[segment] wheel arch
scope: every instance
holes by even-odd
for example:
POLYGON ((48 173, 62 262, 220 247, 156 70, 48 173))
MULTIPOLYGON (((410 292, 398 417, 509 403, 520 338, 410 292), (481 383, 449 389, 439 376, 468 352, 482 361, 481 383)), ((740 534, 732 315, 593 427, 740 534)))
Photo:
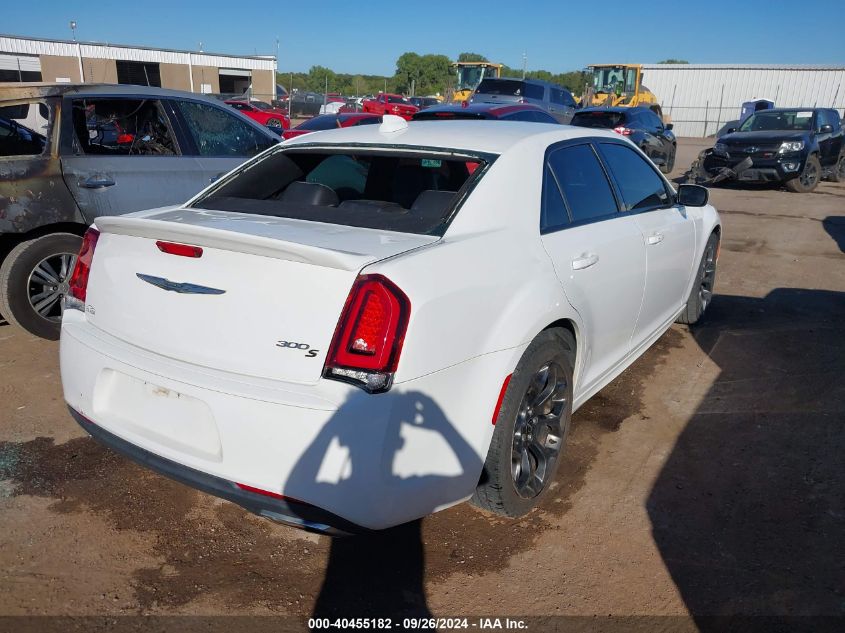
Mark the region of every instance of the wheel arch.
POLYGON ((87 229, 88 225, 78 222, 60 222, 36 227, 29 231, 20 233, 4 233, 0 234, 0 262, 2 262, 13 248, 22 242, 37 238, 54 233, 71 233, 82 237, 87 229))

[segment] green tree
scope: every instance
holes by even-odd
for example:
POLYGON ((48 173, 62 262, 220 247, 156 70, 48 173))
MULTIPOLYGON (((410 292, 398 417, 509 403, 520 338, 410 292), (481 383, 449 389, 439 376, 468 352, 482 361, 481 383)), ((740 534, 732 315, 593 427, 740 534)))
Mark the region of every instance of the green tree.
POLYGON ((668 59, 657 62, 659 64, 688 64, 690 63, 686 60, 670 58, 668 59))
POLYGON ((488 62, 489 60, 483 55, 475 53, 469 52, 463 52, 459 54, 457 61, 460 62, 488 62))

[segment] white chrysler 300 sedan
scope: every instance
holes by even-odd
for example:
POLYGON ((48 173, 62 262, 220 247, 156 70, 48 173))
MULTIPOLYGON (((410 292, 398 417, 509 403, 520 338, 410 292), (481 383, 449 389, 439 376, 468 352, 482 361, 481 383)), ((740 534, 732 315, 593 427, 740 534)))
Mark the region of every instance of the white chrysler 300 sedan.
POLYGON ((721 227, 706 190, 691 184, 674 188, 638 149, 621 136, 592 129, 518 122, 413 122, 386 117, 386 123, 310 134, 272 148, 215 183, 185 205, 99 219, 87 233, 74 270, 62 324, 61 363, 64 396, 76 420, 95 438, 150 468, 280 522, 327 533, 352 533, 398 525, 471 498, 479 507, 509 516, 520 516, 536 505, 554 478, 574 410, 626 368, 674 322, 693 323, 702 315, 712 295, 721 227))

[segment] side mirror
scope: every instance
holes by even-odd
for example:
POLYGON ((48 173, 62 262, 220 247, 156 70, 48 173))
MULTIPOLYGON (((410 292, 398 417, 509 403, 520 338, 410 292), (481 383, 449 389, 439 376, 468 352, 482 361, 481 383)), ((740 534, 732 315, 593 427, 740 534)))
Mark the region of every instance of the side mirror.
POLYGON ((819 133, 831 133, 833 130, 833 126, 829 124, 823 124, 819 129, 819 133))
POLYGON ((705 187, 693 184, 680 184, 678 191, 678 203, 684 206, 697 207, 705 206, 708 202, 709 198, 709 190, 705 187))
POLYGON ((673 130, 673 123, 669 123, 665 125, 665 129, 668 130, 673 130))
POLYGON ((729 134, 737 131, 737 128, 733 127, 726 129, 726 134, 729 134))

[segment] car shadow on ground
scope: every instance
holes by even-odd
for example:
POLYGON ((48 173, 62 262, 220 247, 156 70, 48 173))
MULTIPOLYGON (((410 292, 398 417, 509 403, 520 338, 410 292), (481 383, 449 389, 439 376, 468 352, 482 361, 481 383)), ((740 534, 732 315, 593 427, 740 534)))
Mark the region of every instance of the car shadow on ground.
POLYGON ((779 288, 762 298, 717 295, 701 326, 693 329, 693 336, 720 372, 684 429, 655 482, 647 502, 655 543, 682 597, 701 631, 746 630, 834 630, 845 613, 845 478, 843 472, 845 442, 845 292, 779 288), (756 619, 740 623, 713 616, 839 616, 839 621, 804 617, 785 622, 756 619))
MULTIPOLYGON (((479 478, 482 468, 482 458, 464 439, 432 397, 416 391, 394 393, 384 397, 368 395, 361 391, 352 394, 323 427, 295 465, 285 483, 285 488, 295 498, 297 490, 308 489, 318 505, 340 503, 354 497, 367 506, 364 513, 377 517, 384 514, 383 510, 412 499, 423 502, 416 514, 427 514, 444 505, 460 501, 460 491, 472 490, 479 478), (441 453, 438 459, 421 460, 420 446, 431 446, 431 435, 437 435, 441 443, 439 451, 450 450, 453 458, 451 468, 445 468, 441 453), (412 445, 413 460, 401 456, 406 444, 412 445)), ((312 611, 313 618, 341 618, 374 617, 391 619, 395 628, 406 618, 428 618, 432 615, 427 605, 424 585, 425 559, 420 519, 389 529, 362 535, 332 539, 324 579, 312 611)))
POLYGON ((841 252, 845 253, 845 215, 841 216, 827 216, 822 222, 825 230, 836 243, 841 252))

